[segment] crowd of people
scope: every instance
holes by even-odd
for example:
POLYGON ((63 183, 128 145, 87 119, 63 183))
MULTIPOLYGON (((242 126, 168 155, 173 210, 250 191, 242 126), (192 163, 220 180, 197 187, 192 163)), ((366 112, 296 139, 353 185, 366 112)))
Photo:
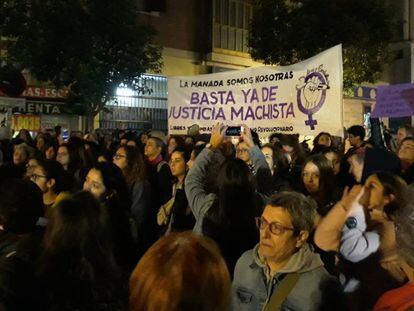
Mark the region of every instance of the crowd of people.
POLYGON ((384 145, 365 137, 365 127, 355 125, 346 130, 345 140, 323 131, 314 137, 312 146, 299 141, 299 135, 272 134, 265 143, 245 125, 239 137, 226 137, 226 125, 216 124, 209 133, 179 136, 119 130, 110 135, 72 133, 65 141, 58 126, 53 132, 38 133, 34 138, 30 132, 22 130, 13 138, 9 128, 0 127, 0 310, 76 310, 193 311, 326 310, 414 310, 414 189, 410 186, 414 181, 414 130, 407 125, 399 129, 394 141, 391 136, 384 145))

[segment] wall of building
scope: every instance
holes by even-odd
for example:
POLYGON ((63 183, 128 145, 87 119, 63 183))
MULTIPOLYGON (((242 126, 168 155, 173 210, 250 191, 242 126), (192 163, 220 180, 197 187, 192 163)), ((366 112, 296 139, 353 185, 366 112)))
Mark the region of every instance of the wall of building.
MULTIPOLYGON (((389 0, 394 7, 394 11, 396 19, 397 30, 395 34, 394 40, 390 47, 393 52, 393 60, 391 64, 384 67, 383 75, 377 85, 388 85, 408 83, 414 83, 414 0, 389 0)), ((382 118, 381 121, 383 121, 386 126, 390 126, 397 129, 398 125, 414 122, 408 118, 382 118)))
POLYGON ((197 1, 185 0, 166 0, 165 11, 161 12, 142 12, 140 17, 147 24, 154 28, 157 32, 154 43, 163 47, 163 65, 161 74, 166 76, 191 75, 203 74, 225 70, 231 70, 262 65, 262 63, 253 61, 248 53, 246 48, 247 44, 246 38, 249 19, 251 15, 251 1, 243 0, 201 0, 197 1))
POLYGON ((211 46, 211 21, 212 1, 206 0, 165 0, 165 12, 158 12, 146 13, 142 12, 140 17, 146 24, 151 26, 158 32, 154 43, 161 46, 171 48, 187 51, 200 52, 207 52, 211 46))
POLYGON ((344 97, 344 107, 343 114, 344 128, 348 128, 353 125, 363 125, 364 123, 364 114, 365 106, 366 108, 368 102, 365 101, 357 98, 344 97))
POLYGON ((161 74, 165 76, 189 76, 209 73, 209 69, 205 62, 201 61, 200 53, 189 51, 181 50, 170 48, 164 48, 162 56, 163 56, 163 64, 161 74))

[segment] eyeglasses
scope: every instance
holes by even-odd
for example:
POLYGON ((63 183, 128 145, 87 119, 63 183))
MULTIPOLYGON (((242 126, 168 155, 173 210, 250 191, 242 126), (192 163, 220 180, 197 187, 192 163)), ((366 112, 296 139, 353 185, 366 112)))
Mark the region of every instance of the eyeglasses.
POLYGON ((249 149, 243 148, 238 148, 237 150, 236 148, 236 153, 245 153, 249 151, 249 149))
POLYGON ((126 155, 116 154, 115 154, 113 158, 116 160, 118 160, 122 158, 126 158, 126 155))
POLYGON ((46 178, 48 177, 44 175, 32 174, 30 177, 31 180, 35 182, 39 179, 42 178, 46 178))
POLYGON ((263 217, 257 217, 255 218, 256 222, 256 226, 261 230, 265 230, 268 226, 270 231, 270 232, 275 235, 281 235, 287 231, 295 231, 295 229, 293 228, 286 227, 278 223, 272 222, 270 223, 266 221, 263 217))

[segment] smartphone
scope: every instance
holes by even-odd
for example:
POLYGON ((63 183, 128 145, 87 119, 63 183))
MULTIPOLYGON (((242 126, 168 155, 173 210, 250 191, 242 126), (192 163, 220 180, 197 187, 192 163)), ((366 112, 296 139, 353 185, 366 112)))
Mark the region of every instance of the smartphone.
POLYGON ((226 131, 225 135, 228 136, 240 136, 243 130, 243 127, 241 126, 229 126, 226 131))

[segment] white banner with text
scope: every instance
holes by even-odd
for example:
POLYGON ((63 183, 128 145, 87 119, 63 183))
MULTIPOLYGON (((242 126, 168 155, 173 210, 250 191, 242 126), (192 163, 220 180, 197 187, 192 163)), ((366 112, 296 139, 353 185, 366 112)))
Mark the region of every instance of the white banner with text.
POLYGON ((213 125, 218 122, 231 126, 246 125, 258 133, 263 139, 273 133, 298 134, 316 136, 320 131, 325 131, 337 136, 343 136, 343 111, 342 96, 343 77, 342 46, 338 45, 302 62, 289 66, 273 67, 269 66, 248 68, 248 69, 195 76, 175 77, 168 78, 168 120, 169 134, 187 134, 187 129, 194 124, 199 124, 201 133, 208 133, 213 125))

